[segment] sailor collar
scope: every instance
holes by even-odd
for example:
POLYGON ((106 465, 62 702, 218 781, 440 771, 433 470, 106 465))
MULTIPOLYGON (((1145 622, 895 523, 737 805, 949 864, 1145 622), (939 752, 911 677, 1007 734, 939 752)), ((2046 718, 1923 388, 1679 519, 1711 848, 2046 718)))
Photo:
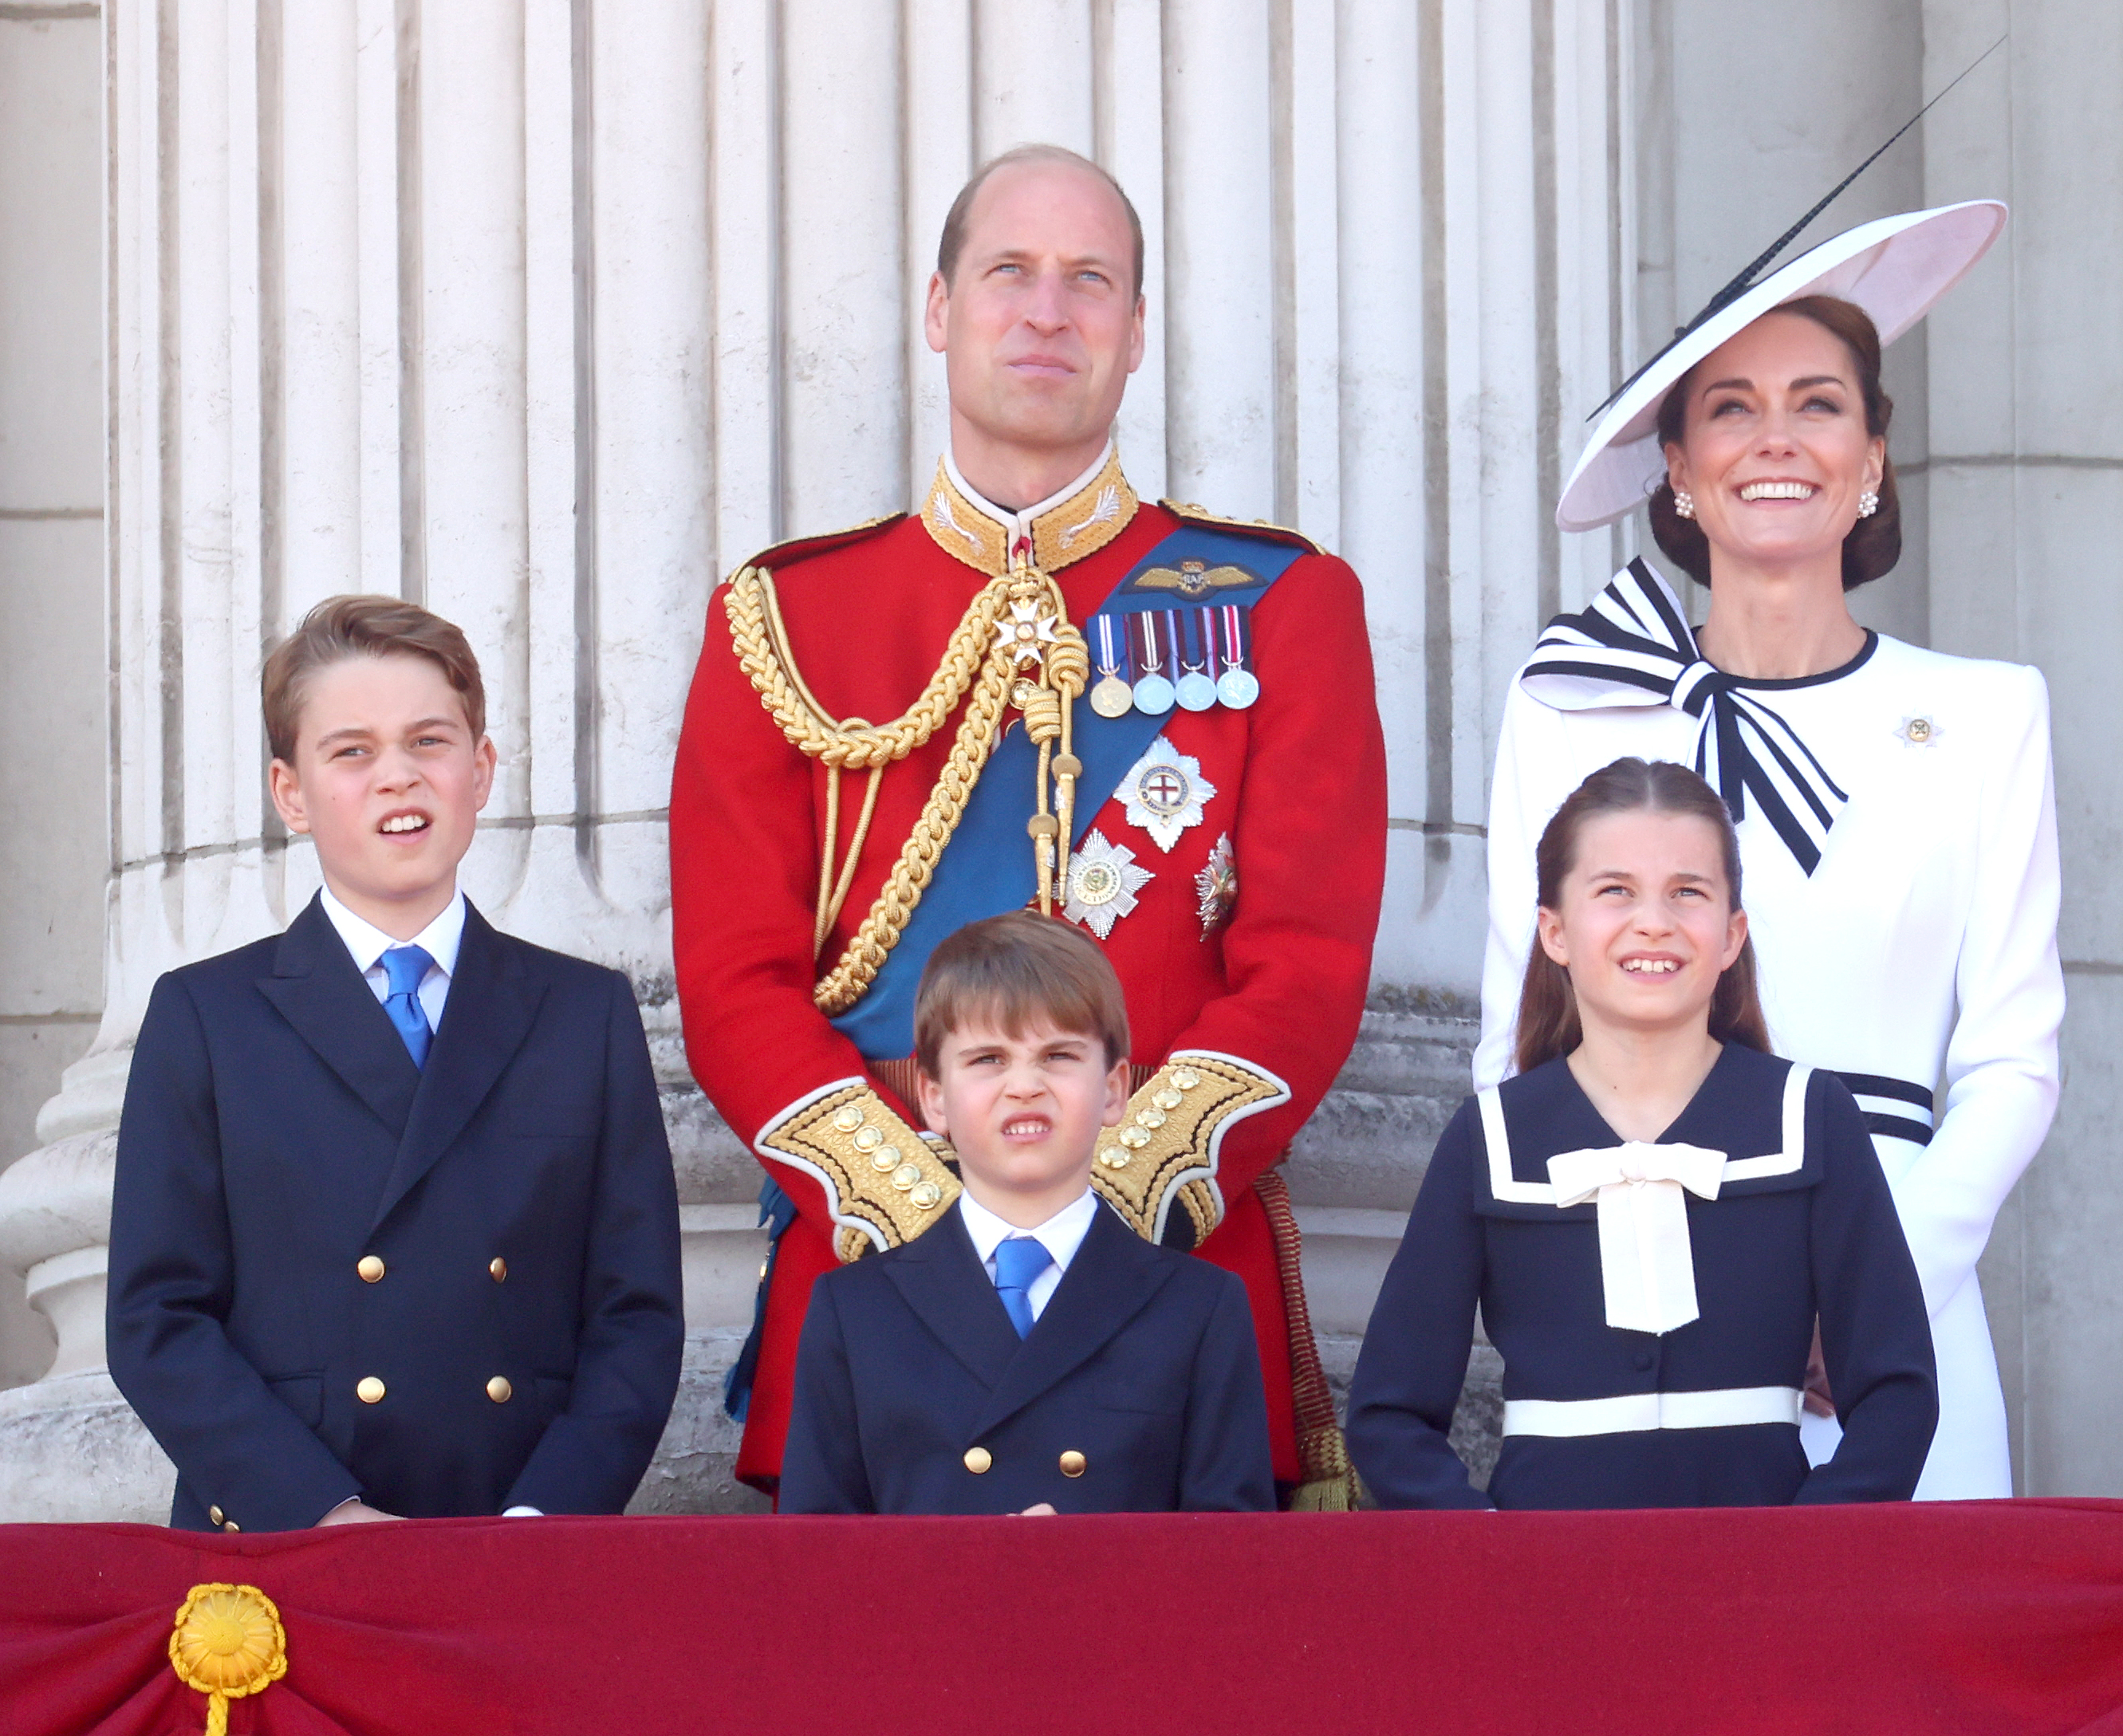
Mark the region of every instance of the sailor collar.
POLYGON ((1121 470, 1116 442, 1109 441, 1099 460, 1074 481, 1045 500, 1015 513, 992 503, 968 485, 948 450, 940 460, 934 485, 921 511, 922 522, 940 548, 987 576, 1006 572, 1014 552, 1028 546, 1034 566, 1050 573, 1092 554, 1117 537, 1133 517, 1140 500, 1121 470))

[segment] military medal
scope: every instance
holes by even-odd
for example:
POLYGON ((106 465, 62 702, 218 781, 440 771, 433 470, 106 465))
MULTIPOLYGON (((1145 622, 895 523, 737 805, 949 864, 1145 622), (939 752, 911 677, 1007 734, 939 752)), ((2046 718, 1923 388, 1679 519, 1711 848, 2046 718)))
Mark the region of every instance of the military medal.
POLYGON ((1140 626, 1143 648, 1137 663, 1146 672, 1135 683, 1132 692, 1134 707, 1149 715, 1161 715, 1173 709, 1176 696, 1173 683, 1163 672, 1165 657, 1159 639, 1156 615, 1146 611, 1132 617, 1140 626))
POLYGON ((1113 617, 1103 613, 1095 618, 1099 650, 1098 669, 1101 679, 1092 687, 1088 702, 1098 715, 1111 719, 1125 716, 1135 705, 1133 689, 1120 673, 1122 659, 1125 655, 1125 638, 1123 634, 1121 653, 1116 653, 1113 617))
POLYGON ((1238 896, 1239 881, 1232 841, 1228 833, 1220 835, 1204 867, 1195 876, 1202 939, 1206 942, 1218 926, 1229 918, 1238 896))
POLYGON ((1094 827, 1070 858, 1066 885, 1065 918, 1089 928, 1101 941, 1108 938, 1117 921, 1136 909, 1136 892, 1155 876, 1135 865, 1133 852, 1111 843, 1094 827))
POLYGON ((1202 777, 1197 758, 1181 753, 1160 733, 1132 768, 1122 776, 1115 794, 1126 802, 1126 819, 1148 832, 1161 850, 1170 851, 1185 829, 1202 822, 1205 802, 1217 794, 1216 788, 1202 777))
POLYGON ((1200 712, 1212 708, 1218 696, 1216 684, 1205 671, 1213 653, 1207 643, 1197 643, 1197 634, 1202 625, 1200 611, 1190 611, 1183 615, 1176 611, 1168 617, 1175 659, 1183 671, 1175 686, 1176 703, 1189 712, 1200 712))
POLYGON ((1231 709, 1244 709, 1251 706, 1259 696, 1260 686, 1257 676, 1248 668, 1245 639, 1249 622, 1249 611, 1236 605, 1228 605, 1216 612, 1221 616, 1224 645, 1222 670, 1216 681, 1216 694, 1223 704, 1231 709))

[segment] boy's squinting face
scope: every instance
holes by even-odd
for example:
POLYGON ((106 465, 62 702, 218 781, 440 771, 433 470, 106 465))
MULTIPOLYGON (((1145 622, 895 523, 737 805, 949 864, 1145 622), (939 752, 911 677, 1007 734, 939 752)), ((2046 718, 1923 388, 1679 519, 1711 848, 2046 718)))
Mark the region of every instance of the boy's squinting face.
POLYGON ((1033 1020, 1015 1037, 983 1018, 953 1029, 939 1050, 937 1078, 921 1078, 921 1107, 930 1130, 949 1139, 959 1158, 962 1179, 976 1200, 1007 1218, 1009 1201, 1069 1203, 1088 1179, 1099 1130, 1118 1124, 1127 1109, 1128 1072, 1125 1059, 1108 1068, 1098 1036, 1060 1030, 1046 1019, 1033 1020))
POLYGON ((1584 823, 1577 838, 1577 860, 1563 883, 1558 908, 1539 912, 1539 943, 1551 957, 1568 969, 1583 1021, 1615 1030, 1656 1032, 1705 1020, 1719 976, 1737 957, 1748 931, 1746 915, 1732 908, 1718 832, 1710 822, 1695 816, 1638 811, 1601 815, 1584 823))
POLYGON ((472 736, 462 699, 434 662, 410 654, 349 658, 312 672, 304 692, 293 765, 275 759, 270 770, 272 798, 289 830, 313 837, 324 877, 334 893, 357 914, 400 939, 411 938, 447 905, 455 889, 457 867, 472 841, 477 815, 489 800, 497 757, 490 739, 472 736))

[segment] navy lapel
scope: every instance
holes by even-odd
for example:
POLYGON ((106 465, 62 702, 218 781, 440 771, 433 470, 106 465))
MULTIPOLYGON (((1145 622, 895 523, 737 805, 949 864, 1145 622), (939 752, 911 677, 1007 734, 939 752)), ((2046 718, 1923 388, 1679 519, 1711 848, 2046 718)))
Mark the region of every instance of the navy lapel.
POLYGON ((976 1439, 1048 1391, 1099 1351, 1170 1280, 1175 1265, 1136 1237, 1116 1214, 1102 1205, 1038 1320, 992 1391, 969 1438, 976 1439))
POLYGON ((258 980, 259 990, 320 1058, 395 1135, 402 1135, 422 1077, 377 999, 356 968, 352 956, 315 897, 283 934, 274 955, 274 975, 258 980))
POLYGON ((545 980, 526 969, 520 946, 488 925, 467 901, 462 938, 441 1022, 434 1037, 373 1222, 379 1224, 400 1200, 419 1182, 471 1119, 528 1035, 548 987, 545 980))
POLYGON ((954 1210, 930 1232, 897 1252, 884 1267, 907 1303, 931 1333, 991 1391, 1024 1346, 977 1254, 959 1211, 954 1210))

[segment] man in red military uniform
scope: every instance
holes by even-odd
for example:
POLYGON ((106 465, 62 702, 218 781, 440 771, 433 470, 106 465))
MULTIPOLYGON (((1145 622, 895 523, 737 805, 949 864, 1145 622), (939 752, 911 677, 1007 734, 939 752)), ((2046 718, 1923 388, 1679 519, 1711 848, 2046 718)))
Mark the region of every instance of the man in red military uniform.
POLYGON ((1127 377, 1142 357, 1141 238, 1133 210, 1111 178, 1073 153, 1034 147, 998 159, 970 182, 948 218, 927 311, 928 341, 947 358, 952 441, 919 512, 766 551, 716 593, 686 714, 671 805, 675 957, 691 1065, 705 1092, 766 1167, 776 1238, 759 1327, 735 1384, 751 1383, 738 1476, 770 1491, 777 1480, 798 1339, 813 1280, 836 1263, 920 1234, 955 1207, 949 1151, 919 1134, 910 1055, 912 992, 929 948, 962 921, 1032 903, 1095 934, 1127 990, 1136 1089, 1126 1121, 1101 1144, 1094 1179, 1108 1203, 1143 1235, 1196 1252, 1244 1279, 1256 1320, 1278 1480, 1336 1505, 1349 1485, 1305 1313, 1286 1195, 1273 1167, 1349 1053, 1364 1000, 1385 867, 1385 763, 1359 583, 1349 567, 1292 533, 1137 499, 1109 434, 1127 377))

